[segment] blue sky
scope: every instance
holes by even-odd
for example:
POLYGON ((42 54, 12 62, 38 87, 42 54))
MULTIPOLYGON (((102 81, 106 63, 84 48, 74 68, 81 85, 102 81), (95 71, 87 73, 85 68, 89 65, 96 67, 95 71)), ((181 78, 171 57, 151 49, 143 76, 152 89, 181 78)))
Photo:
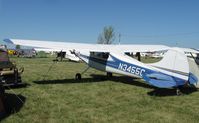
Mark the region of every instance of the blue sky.
MULTIPOLYGON (((126 44, 163 44, 171 46, 175 46, 199 48, 199 0, 0 0, 0 40, 7 38, 33 39, 42 40, 50 40, 76 42, 91 43, 96 43, 99 33, 101 33, 104 27, 109 25, 113 26, 117 35, 121 33, 121 43, 126 44)), ((116 38, 115 43, 118 43, 118 38, 116 38)))

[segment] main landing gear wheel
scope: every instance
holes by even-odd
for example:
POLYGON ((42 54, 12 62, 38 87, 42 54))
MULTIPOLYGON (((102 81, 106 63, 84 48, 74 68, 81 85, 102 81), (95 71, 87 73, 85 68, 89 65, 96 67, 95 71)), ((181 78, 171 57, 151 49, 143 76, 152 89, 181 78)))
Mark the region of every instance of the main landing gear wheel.
POLYGON ((82 79, 81 75, 83 75, 90 67, 89 66, 81 73, 76 73, 75 78, 75 80, 81 80, 82 79))
POLYGON ((82 78, 81 79, 81 74, 79 73, 77 73, 75 77, 76 80, 81 80, 82 78))

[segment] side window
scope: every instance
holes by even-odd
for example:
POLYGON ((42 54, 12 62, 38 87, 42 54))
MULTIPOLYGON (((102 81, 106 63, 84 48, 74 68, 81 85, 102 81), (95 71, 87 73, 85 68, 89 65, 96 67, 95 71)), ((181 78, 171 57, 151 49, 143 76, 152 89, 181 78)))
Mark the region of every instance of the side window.
POLYGON ((198 66, 199 64, 199 54, 197 54, 196 60, 195 60, 198 66))
POLYGON ((90 52, 90 57, 99 58, 100 59, 107 60, 109 55, 109 53, 103 52, 90 52))

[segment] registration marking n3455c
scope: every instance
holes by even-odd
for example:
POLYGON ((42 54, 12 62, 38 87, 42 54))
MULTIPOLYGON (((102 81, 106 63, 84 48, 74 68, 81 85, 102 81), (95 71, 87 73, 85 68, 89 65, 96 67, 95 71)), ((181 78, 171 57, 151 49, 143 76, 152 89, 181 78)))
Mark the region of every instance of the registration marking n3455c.
POLYGON ((118 67, 118 69, 123 71, 126 72, 134 74, 142 77, 143 72, 145 72, 145 69, 142 69, 142 68, 131 65, 123 64, 125 63, 120 63, 118 67))

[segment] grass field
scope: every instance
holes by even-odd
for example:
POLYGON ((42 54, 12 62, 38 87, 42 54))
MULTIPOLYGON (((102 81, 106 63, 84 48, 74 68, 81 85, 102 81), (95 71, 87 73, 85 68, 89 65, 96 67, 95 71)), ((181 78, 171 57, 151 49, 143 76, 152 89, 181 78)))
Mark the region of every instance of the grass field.
POLYGON ((23 66, 25 70, 22 76, 23 81, 30 85, 26 87, 13 89, 16 94, 23 102, 23 103, 15 96, 12 90, 6 90, 6 104, 10 113, 0 122, 7 123, 61 123, 65 122, 74 123, 96 123, 94 122, 105 123, 114 122, 118 123, 141 122, 151 123, 152 122, 162 123, 166 122, 175 123, 199 122, 199 92, 188 89, 185 95, 179 96, 175 96, 175 90, 158 90, 146 84, 141 79, 135 79, 122 76, 116 75, 110 80, 106 79, 105 73, 91 69, 81 77, 84 79, 80 81, 74 81, 74 76, 77 72, 81 72, 87 66, 83 63, 63 62, 55 63, 52 67, 51 71, 47 72, 52 63, 52 58, 36 58, 32 59, 22 58, 11 58, 15 60, 19 66, 23 66))

